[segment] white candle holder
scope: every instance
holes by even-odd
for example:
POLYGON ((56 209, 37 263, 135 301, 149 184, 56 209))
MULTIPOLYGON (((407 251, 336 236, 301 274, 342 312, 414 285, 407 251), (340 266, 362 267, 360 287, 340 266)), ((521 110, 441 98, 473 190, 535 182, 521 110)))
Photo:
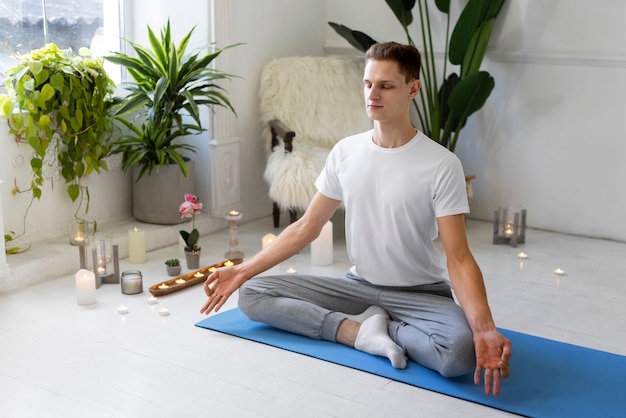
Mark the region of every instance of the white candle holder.
POLYGON ((244 256, 243 252, 239 250, 238 245, 238 223, 242 218, 242 212, 235 210, 231 210, 224 214, 225 219, 229 221, 229 250, 225 252, 224 257, 228 260, 243 260, 244 256))
POLYGON ((507 208, 498 208, 494 213, 494 221, 493 244, 507 244, 517 248, 517 245, 525 243, 526 221, 526 215, 527 211, 521 208, 520 212, 513 212, 512 220, 509 216, 509 212, 507 208))

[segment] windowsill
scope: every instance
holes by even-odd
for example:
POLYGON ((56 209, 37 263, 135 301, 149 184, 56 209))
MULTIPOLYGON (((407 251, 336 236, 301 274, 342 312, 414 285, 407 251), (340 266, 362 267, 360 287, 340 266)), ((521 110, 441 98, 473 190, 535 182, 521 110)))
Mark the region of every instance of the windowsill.
MULTIPOLYGON (((11 273, 5 277, 0 276, 0 293, 9 292, 49 280, 74 273, 79 269, 79 252, 78 247, 70 245, 68 236, 64 235, 31 242, 31 248, 24 253, 6 256, 11 273)), ((165 225, 160 225, 141 223, 131 218, 99 226, 99 234, 112 239, 114 244, 118 244, 119 255, 120 259, 128 258, 128 231, 136 227, 146 231, 146 251, 149 252, 178 243, 179 231, 183 229, 190 229, 190 225, 185 224, 165 225)), ((196 217, 196 228, 202 232, 211 233, 221 228, 215 219, 203 215, 196 217)), ((225 227, 225 221, 219 221, 225 227)))

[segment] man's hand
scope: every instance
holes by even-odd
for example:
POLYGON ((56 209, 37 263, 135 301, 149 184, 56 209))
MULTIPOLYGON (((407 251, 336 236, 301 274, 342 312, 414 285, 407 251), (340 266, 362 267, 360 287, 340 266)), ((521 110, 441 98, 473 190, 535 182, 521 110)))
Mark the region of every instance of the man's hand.
POLYGON ((218 312, 219 310, 225 303, 229 297, 240 285, 236 279, 237 270, 235 266, 217 268, 205 281, 203 287, 208 299, 201 307, 200 312, 208 315, 212 311, 218 312))
POLYGON ((484 388, 487 395, 491 394, 498 396, 500 392, 501 378, 507 378, 510 374, 510 369, 509 360, 512 354, 512 343, 497 331, 474 333, 474 342, 476 357, 476 367, 474 377, 475 384, 479 385, 481 382, 481 377, 484 369, 484 388))

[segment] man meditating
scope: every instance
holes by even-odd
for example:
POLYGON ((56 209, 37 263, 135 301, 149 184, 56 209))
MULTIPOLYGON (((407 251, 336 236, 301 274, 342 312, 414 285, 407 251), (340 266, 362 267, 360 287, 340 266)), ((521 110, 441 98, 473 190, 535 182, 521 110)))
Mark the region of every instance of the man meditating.
POLYGON ((395 368, 404 368, 408 358, 445 376, 458 376, 474 371, 474 382, 480 384, 483 373, 485 393, 499 395, 502 378, 510 376, 511 342, 498 332, 491 314, 481 272, 468 246, 464 216, 469 210, 462 167, 456 156, 414 128, 409 117, 410 102, 419 92, 420 53, 413 47, 390 42, 373 45, 367 52, 363 83, 366 109, 374 123, 373 130, 342 139, 332 150, 316 183, 317 192, 303 216, 284 230, 268 247, 239 265, 218 269, 203 283, 208 299, 201 309, 204 314, 219 310, 233 292, 239 288, 239 307, 249 318, 294 333, 344 344, 374 355, 387 357, 395 368), (347 250, 353 266, 343 278, 290 275, 256 277, 261 273, 294 255, 315 239, 342 202, 344 206, 347 250), (434 242, 439 235, 447 260, 447 273, 434 242), (448 275, 459 304, 453 299, 448 275))

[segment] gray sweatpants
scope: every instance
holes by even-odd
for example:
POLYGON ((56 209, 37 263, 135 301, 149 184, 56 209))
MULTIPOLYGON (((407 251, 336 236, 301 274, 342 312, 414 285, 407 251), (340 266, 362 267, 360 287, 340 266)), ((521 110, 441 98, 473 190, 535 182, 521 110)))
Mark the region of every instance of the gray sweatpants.
POLYGON ((250 319, 268 324, 280 329, 313 338, 334 341, 340 324, 346 317, 340 313, 359 314, 373 304, 387 310, 392 320, 388 325, 389 335, 405 352, 409 358, 446 376, 459 376, 474 370, 475 358, 472 334, 463 311, 453 300, 449 284, 445 282, 415 287, 389 287, 373 285, 348 271, 345 278, 337 278, 296 275, 265 276, 252 278, 242 285, 239 292, 239 307, 250 319))

